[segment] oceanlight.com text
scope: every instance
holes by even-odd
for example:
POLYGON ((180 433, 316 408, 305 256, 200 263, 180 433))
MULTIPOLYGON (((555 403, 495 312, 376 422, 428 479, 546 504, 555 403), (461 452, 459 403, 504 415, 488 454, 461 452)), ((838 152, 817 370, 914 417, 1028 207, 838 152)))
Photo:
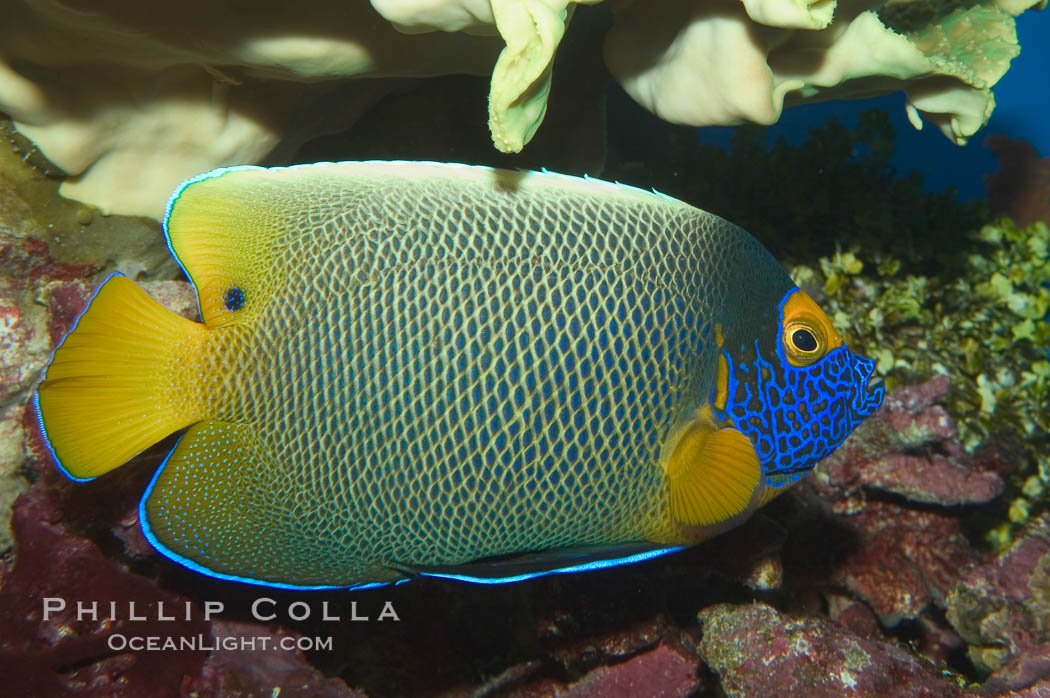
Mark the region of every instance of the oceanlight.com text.
POLYGON ((107 638, 107 643, 110 650, 118 652, 127 650, 136 651, 212 651, 216 650, 237 651, 266 651, 270 650, 289 651, 331 651, 333 647, 333 637, 283 636, 279 637, 267 636, 238 636, 216 637, 206 634, 187 636, 145 636, 116 633, 107 638))

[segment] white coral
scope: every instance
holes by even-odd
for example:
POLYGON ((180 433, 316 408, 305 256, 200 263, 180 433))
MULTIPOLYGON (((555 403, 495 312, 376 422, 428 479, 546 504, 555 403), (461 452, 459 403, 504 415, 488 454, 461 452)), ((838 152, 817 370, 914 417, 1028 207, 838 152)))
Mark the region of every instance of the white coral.
MULTIPOLYGON (((386 81, 345 79, 492 73, 488 118, 495 146, 513 153, 525 146, 544 118, 555 54, 575 6, 601 0, 394 0, 311 2, 296 7, 280 0, 259 0, 249 5, 231 0, 188 0, 178 3, 127 3, 120 0, 95 0, 86 12, 53 0, 8 0, 0 27, 0 109, 49 159, 70 175, 61 192, 114 212, 159 216, 168 193, 183 179, 212 167, 287 157, 304 139, 345 128, 390 89, 386 81)), ((924 116, 959 144, 983 126, 995 105, 991 89, 1017 51, 1012 16, 1037 0, 994 0, 954 11, 938 26, 895 32, 874 11, 878 0, 609 0, 615 23, 606 40, 605 57, 609 69, 637 101, 667 120, 692 125, 776 122, 784 106, 805 101, 906 91, 909 117, 918 128, 924 116)))

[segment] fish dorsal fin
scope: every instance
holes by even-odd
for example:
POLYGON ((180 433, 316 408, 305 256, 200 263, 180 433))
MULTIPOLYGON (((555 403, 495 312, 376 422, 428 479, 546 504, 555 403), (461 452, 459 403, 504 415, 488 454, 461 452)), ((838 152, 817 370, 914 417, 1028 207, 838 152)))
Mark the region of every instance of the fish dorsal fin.
POLYGON ((720 523, 747 511, 761 482, 761 467, 753 445, 749 438, 734 428, 716 428, 704 415, 699 415, 679 432, 676 443, 666 465, 672 517, 679 523, 694 526, 707 526, 720 523))
POLYGON ((679 550, 681 546, 669 546, 650 543, 629 543, 612 546, 579 546, 498 558, 491 558, 453 565, 434 565, 430 566, 392 563, 387 566, 404 574, 452 579, 477 583, 494 584, 515 582, 551 574, 580 572, 611 567, 638 562, 679 550))
POLYGON ((177 189, 169 202, 164 222, 165 233, 170 249, 196 288, 201 316, 207 326, 218 327, 242 322, 255 316, 285 280, 279 274, 282 245, 289 233, 289 226, 283 224, 281 212, 287 208, 287 192, 280 192, 281 182, 259 167, 236 167, 210 171, 186 182, 177 189))

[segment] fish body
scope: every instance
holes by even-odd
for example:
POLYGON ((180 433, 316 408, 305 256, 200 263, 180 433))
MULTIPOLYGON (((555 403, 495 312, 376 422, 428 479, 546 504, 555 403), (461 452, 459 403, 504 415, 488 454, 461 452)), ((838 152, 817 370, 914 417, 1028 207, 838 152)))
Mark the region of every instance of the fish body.
POLYGON ((497 581, 532 576, 520 570, 565 571, 633 561, 697 542, 736 524, 831 452, 881 402, 882 386, 869 385, 873 363, 848 351, 824 314, 750 235, 722 219, 666 196, 592 179, 434 163, 368 162, 216 170, 185 183, 171 199, 164 226, 170 246, 197 290, 203 324, 175 317, 121 276, 108 279, 54 356, 37 395, 42 427, 62 468, 79 480, 101 475, 174 430, 188 427, 141 500, 141 519, 148 538, 165 555, 206 575, 290 587, 358 586, 396 581, 414 572, 497 581), (531 567, 491 566, 473 576, 472 560, 532 552, 531 567))

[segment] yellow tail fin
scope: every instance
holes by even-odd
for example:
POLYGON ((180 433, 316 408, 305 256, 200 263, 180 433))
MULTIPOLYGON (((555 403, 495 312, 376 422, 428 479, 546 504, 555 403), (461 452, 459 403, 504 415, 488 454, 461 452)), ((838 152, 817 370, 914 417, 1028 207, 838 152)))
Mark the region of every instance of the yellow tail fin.
POLYGON ((53 355, 36 398, 42 432, 65 473, 76 479, 89 479, 110 471, 167 435, 202 418, 200 401, 191 381, 207 329, 164 308, 129 279, 113 275, 100 289, 53 355))

